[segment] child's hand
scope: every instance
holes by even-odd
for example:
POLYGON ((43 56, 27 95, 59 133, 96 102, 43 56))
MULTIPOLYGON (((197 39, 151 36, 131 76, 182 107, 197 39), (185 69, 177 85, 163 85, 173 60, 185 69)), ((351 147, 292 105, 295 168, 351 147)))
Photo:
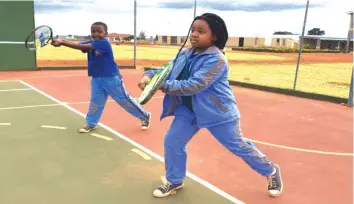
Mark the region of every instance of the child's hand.
POLYGON ((62 45, 63 41, 62 39, 56 39, 52 41, 51 45, 55 47, 60 47, 62 45))
POLYGON ((138 87, 142 90, 144 90, 144 89, 146 85, 150 80, 150 77, 146 75, 142 77, 139 84, 138 83, 138 87))

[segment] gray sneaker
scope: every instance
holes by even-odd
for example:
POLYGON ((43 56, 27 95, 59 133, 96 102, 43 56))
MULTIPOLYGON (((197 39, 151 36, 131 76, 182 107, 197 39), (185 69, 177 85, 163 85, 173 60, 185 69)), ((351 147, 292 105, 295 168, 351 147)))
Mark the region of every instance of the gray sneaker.
POLYGON ((142 130, 146 130, 150 127, 151 121, 151 113, 148 113, 148 118, 144 120, 142 120, 142 130))
POLYGON ((85 125, 84 127, 79 129, 78 132, 81 133, 86 133, 90 132, 95 129, 96 129, 96 127, 88 126, 90 125, 85 125))
POLYGON ((269 176, 268 177, 268 192, 270 196, 275 197, 279 196, 281 193, 283 189, 283 184, 281 176, 280 167, 278 165, 274 165, 274 167, 276 171, 275 173, 269 176))
POLYGON ((165 197, 169 195, 173 192, 183 187, 184 185, 184 183, 177 184, 173 184, 169 182, 167 182, 167 183, 160 186, 156 189, 153 193, 154 196, 160 198, 165 197))

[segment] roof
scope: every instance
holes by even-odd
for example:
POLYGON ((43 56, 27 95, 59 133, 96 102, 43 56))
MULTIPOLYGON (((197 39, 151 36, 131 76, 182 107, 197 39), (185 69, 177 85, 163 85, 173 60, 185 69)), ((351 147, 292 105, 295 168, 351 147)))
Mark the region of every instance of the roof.
POLYGON ((130 34, 122 34, 114 33, 110 33, 106 36, 109 37, 120 37, 127 38, 131 36, 130 34))

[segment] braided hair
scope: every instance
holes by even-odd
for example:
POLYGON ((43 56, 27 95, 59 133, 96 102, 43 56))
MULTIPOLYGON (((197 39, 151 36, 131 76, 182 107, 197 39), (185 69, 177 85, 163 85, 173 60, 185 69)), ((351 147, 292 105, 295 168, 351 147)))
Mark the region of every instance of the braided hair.
POLYGON ((228 39, 228 33, 226 25, 222 18, 215 14, 211 13, 206 13, 201 16, 196 17, 194 21, 197 20, 203 20, 207 22, 212 32, 216 37, 216 39, 213 44, 221 50, 223 50, 224 49, 228 39))
MULTIPOLYGON (((199 16, 196 17, 193 21, 188 32, 187 36, 189 36, 193 26, 193 23, 197 20, 203 20, 207 22, 213 34, 215 35, 216 39, 214 42, 214 45, 219 48, 222 53, 225 54, 224 49, 226 44, 228 40, 228 33, 226 25, 223 19, 217 15, 212 13, 204 13, 203 15, 199 16)), ((181 51, 185 45, 187 41, 186 39, 183 45, 182 45, 177 54, 175 59, 177 59, 181 51)), ((174 63, 173 66, 174 68, 174 63)))

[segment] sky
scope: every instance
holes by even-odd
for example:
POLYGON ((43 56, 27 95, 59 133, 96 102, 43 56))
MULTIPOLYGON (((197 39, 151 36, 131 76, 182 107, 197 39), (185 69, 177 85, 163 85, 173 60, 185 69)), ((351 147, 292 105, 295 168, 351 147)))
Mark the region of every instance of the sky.
MULTIPOLYGON (((306 4, 307 0, 197 0, 197 5, 196 14, 200 15, 206 12, 214 13, 222 17, 226 24, 231 37, 246 37, 255 36, 262 37, 270 36, 276 31, 288 31, 297 34, 302 34, 306 4)), ((90 27, 93 22, 100 21, 107 23, 109 33, 134 34, 134 0, 82 0, 78 1, 70 0, 35 0, 35 16, 36 26, 43 25, 48 25, 52 27, 55 34, 64 35, 90 35, 90 27)), ((174 35, 183 36, 187 35, 191 22, 192 24, 194 13, 194 0, 137 0, 137 35, 143 30, 148 37, 158 35, 174 35)), ((310 0, 305 32, 313 28, 319 28, 326 32, 326 36, 337 37, 347 37, 350 21, 347 12, 354 10, 354 7, 350 0, 310 0)))

